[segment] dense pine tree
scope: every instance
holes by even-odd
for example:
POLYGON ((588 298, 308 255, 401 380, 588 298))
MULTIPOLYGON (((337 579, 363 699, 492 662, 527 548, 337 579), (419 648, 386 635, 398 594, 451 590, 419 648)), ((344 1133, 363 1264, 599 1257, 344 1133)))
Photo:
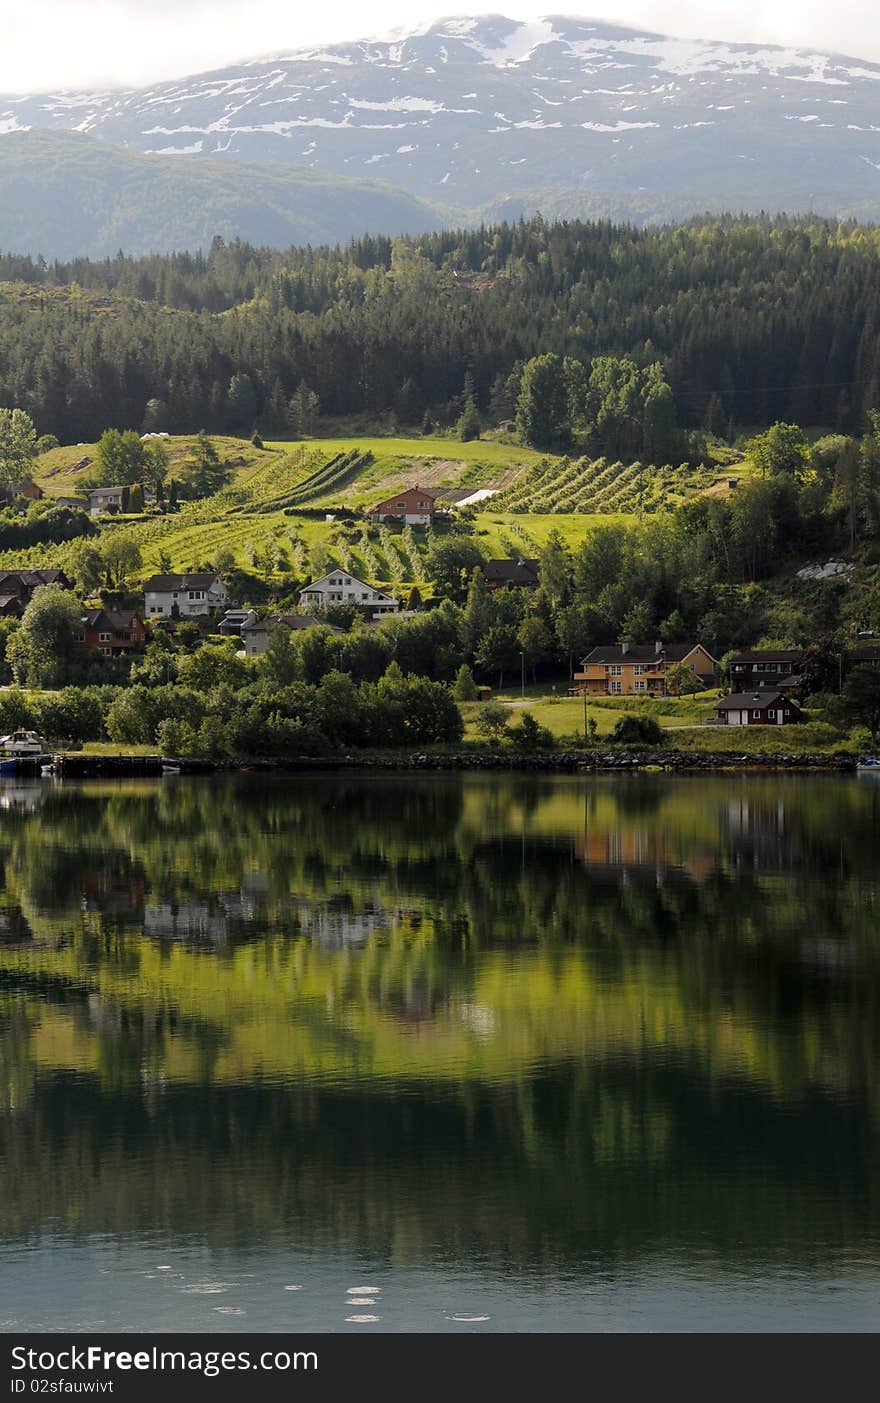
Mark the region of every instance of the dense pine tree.
MULTIPOLYGON (((547 354, 583 364, 592 378, 602 357, 630 358, 641 377, 655 375, 670 386, 679 428, 761 427, 778 420, 861 433, 867 410, 880 403, 880 230, 828 221, 724 217, 676 228, 638 229, 605 224, 527 222, 409 239, 364 238, 344 248, 269 250, 217 239, 209 252, 48 265, 20 256, 0 255, 0 405, 17 406, 64 442, 93 441, 104 428, 161 423, 173 432, 273 424, 302 384, 317 396, 322 416, 394 413, 417 424, 426 407, 443 423, 454 424, 464 409, 466 376, 479 410, 498 422, 513 416, 523 363, 547 354)), ((644 393, 637 414, 631 380, 605 386, 603 414, 625 454, 639 435, 652 444, 651 456, 662 459, 673 419, 665 391, 644 393)))

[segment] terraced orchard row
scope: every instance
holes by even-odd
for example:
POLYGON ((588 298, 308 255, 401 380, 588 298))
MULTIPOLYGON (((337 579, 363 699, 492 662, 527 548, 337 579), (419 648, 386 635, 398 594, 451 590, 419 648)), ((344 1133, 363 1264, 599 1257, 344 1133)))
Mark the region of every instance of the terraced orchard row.
POLYGON ((594 460, 585 459, 556 461, 545 459, 527 470, 510 486, 493 498, 492 508, 505 511, 541 514, 563 512, 596 513, 633 511, 653 504, 665 474, 673 470, 649 468, 637 461, 627 464, 617 461, 610 463, 601 457, 594 460))
POLYGON ((351 485, 374 460, 371 452, 363 453, 356 449, 346 454, 338 453, 303 479, 280 498, 273 501, 272 508, 301 508, 325 498, 330 494, 339 492, 351 485))

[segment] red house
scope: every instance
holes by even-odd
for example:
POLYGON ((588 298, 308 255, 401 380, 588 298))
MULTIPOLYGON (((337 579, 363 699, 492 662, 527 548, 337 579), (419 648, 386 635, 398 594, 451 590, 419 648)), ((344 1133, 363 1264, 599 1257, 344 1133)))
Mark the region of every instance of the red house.
POLYGON ((137 612, 132 611, 118 612, 101 609, 88 610, 82 617, 80 630, 74 635, 75 646, 87 651, 97 651, 107 656, 119 656, 140 649, 145 645, 147 634, 143 620, 137 612))
POLYGON ((427 525, 434 521, 436 495, 423 488, 416 486, 401 491, 388 499, 378 504, 367 513, 369 519, 380 522, 390 519, 403 520, 406 525, 427 525))

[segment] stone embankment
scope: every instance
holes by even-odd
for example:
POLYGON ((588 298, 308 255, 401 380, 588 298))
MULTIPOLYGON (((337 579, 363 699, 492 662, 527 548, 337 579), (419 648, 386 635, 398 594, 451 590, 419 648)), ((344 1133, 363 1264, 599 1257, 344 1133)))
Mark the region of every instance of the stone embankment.
POLYGON ((321 757, 208 761, 193 759, 175 761, 182 773, 206 773, 220 771, 290 772, 305 769, 324 770, 363 769, 370 770, 471 771, 584 772, 633 772, 647 769, 690 773, 737 769, 768 771, 797 770, 847 772, 855 769, 858 760, 854 756, 825 754, 697 754, 684 752, 618 751, 608 749, 594 752, 541 752, 527 755, 508 752, 464 752, 449 754, 423 752, 375 754, 358 753, 321 757))
POLYGON ((338 771, 352 769, 379 771, 512 771, 534 773, 630 773, 646 771, 701 773, 736 770, 853 772, 859 760, 851 755, 819 753, 744 754, 730 753, 689 753, 685 751, 630 751, 606 749, 593 752, 570 751, 523 754, 508 751, 443 753, 419 752, 374 754, 358 752, 322 757, 274 757, 239 759, 163 758, 159 756, 93 755, 84 752, 21 758, 15 765, 18 778, 36 777, 50 765, 57 777, 72 779, 157 777, 170 770, 186 775, 247 772, 284 774, 305 771, 338 771))

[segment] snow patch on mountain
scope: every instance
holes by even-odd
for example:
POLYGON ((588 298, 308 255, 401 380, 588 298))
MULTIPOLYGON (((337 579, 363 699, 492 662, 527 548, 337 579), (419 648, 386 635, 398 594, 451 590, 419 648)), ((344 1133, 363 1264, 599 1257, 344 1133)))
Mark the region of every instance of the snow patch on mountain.
POLYGON ((688 213, 722 207, 845 210, 872 198, 863 165, 880 162, 876 88, 880 65, 805 49, 681 39, 601 21, 554 15, 526 21, 495 15, 444 18, 354 42, 265 55, 210 72, 137 90, 68 92, 0 99, 0 134, 33 128, 76 130, 132 150, 171 152, 199 162, 204 156, 308 166, 323 173, 344 175, 365 164, 381 165, 383 177, 414 194, 466 212, 520 197, 525 212, 541 206, 556 213, 585 212, 584 191, 609 193, 609 205, 637 193, 642 208, 668 211, 681 196, 688 213), (527 165, 538 192, 512 192, 510 165, 527 165), (845 122, 833 124, 829 104, 848 106, 845 122), (723 144, 702 129, 715 124, 725 132, 723 144))
POLYGON ((456 113, 475 113, 478 109, 470 108, 465 109, 455 108, 449 109, 444 104, 428 99, 413 97, 400 97, 396 98, 376 101, 359 99, 349 99, 349 104, 352 108, 379 111, 418 112, 429 112, 434 114, 450 111, 456 113))
POLYGON ((660 124, 654 121, 638 122, 619 121, 613 125, 593 122, 584 122, 580 124, 582 128, 593 131, 611 133, 627 130, 633 130, 651 128, 659 128, 660 124))
POLYGON ((550 20, 536 20, 538 21, 517 25, 499 45, 490 47, 474 39, 469 39, 470 46, 480 54, 486 62, 498 67, 516 66, 530 59, 538 48, 545 44, 557 41, 559 37, 550 20))

